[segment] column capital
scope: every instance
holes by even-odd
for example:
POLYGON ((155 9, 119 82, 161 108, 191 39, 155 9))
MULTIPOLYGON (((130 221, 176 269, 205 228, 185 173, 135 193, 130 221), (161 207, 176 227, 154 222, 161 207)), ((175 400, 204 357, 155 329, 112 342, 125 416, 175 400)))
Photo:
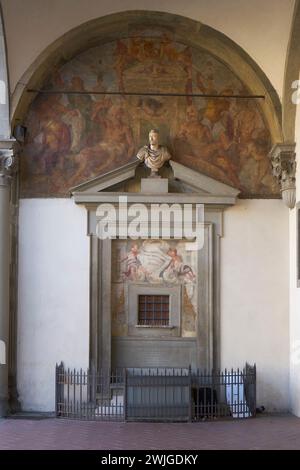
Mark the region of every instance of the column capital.
POLYGON ((13 175, 15 168, 17 149, 17 143, 15 139, 6 139, 0 140, 0 186, 6 186, 9 184, 10 180, 13 175))
POLYGON ((273 175, 277 180, 280 186, 283 200, 286 205, 291 209, 295 206, 296 198, 296 157, 295 148, 296 144, 293 142, 286 142, 284 143, 278 143, 274 145, 269 154, 272 163, 273 175))

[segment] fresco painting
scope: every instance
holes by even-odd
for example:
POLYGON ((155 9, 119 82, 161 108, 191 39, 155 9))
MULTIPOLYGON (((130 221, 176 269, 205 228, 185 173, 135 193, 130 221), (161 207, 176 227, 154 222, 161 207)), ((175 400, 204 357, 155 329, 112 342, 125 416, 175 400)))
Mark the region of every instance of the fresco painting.
POLYGON ((125 302, 124 285, 129 282, 145 283, 145 284, 169 286, 181 284, 183 287, 182 312, 182 336, 196 337, 197 301, 196 283, 197 279, 197 252, 187 249, 187 244, 185 241, 171 240, 155 240, 121 241, 113 241, 113 264, 116 268, 113 270, 112 289, 112 309, 113 313, 112 328, 112 336, 127 336, 127 321, 124 302, 125 302))
POLYGON ((148 141, 148 133, 151 128, 159 128, 161 142, 168 146, 175 160, 223 182, 239 188, 243 197, 278 197, 278 188, 272 176, 268 156, 271 145, 270 134, 265 124, 257 100, 243 99, 228 99, 226 95, 242 95, 250 93, 228 67, 206 52, 174 41, 171 34, 147 31, 144 36, 140 30, 137 35, 130 38, 110 42, 87 50, 55 70, 43 88, 56 93, 38 94, 32 104, 26 120, 27 138, 21 161, 21 193, 23 197, 66 197, 71 187, 134 160, 137 150, 148 141), (224 95, 223 98, 200 98, 169 96, 141 96, 109 95, 104 92, 199 93, 224 95), (105 93, 101 94, 84 94, 88 91, 105 93))

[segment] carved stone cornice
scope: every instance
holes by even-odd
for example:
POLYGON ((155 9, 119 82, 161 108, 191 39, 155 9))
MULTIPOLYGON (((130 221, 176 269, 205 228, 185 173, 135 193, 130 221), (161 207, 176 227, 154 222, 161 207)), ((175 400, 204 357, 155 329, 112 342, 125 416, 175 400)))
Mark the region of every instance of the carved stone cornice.
POLYGON ((15 139, 8 139, 6 140, 0 140, 0 185, 5 186, 9 184, 12 177, 16 169, 16 158, 17 150, 16 143, 15 139))
POLYGON ((296 162, 295 143, 278 143, 273 146, 270 152, 270 157, 272 165, 273 173, 277 180, 280 186, 283 201, 288 207, 292 209, 295 205, 296 201, 296 162))

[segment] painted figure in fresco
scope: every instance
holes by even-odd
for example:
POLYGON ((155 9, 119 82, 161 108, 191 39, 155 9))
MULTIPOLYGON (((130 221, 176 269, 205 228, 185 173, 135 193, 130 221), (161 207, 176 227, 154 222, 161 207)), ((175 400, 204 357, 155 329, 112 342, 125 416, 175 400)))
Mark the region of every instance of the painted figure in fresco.
POLYGON ((249 100, 237 101, 231 108, 231 113, 234 125, 234 138, 237 145, 236 152, 239 156, 240 161, 239 165, 240 169, 239 174, 240 181, 245 188, 250 187, 254 193, 264 192, 269 192, 271 187, 276 192, 276 185, 275 181, 272 177, 270 169, 270 161, 264 157, 268 154, 270 146, 270 136, 269 132, 265 127, 263 121, 256 111, 255 104, 249 100))
POLYGON ((145 271, 139 258, 139 248, 137 244, 133 244, 130 251, 125 258, 121 260, 121 263, 126 262, 126 269, 123 273, 126 279, 131 280, 143 280, 145 271))
POLYGON ((108 114, 108 118, 105 124, 106 133, 105 137, 108 142, 118 144, 119 146, 123 146, 127 156, 132 156, 134 149, 134 143, 132 134, 132 130, 126 121, 126 113, 123 104, 118 104, 110 107, 108 114))
POLYGON ((69 94, 68 97, 69 104, 73 112, 69 121, 72 129, 72 144, 71 151, 75 153, 79 152, 85 145, 89 143, 90 136, 93 130, 93 125, 91 118, 92 105, 93 101, 90 95, 84 93, 86 90, 84 84, 84 82, 80 76, 73 76, 69 85, 69 91, 77 92, 79 93, 69 94))
POLYGON ((186 110, 186 120, 182 124, 179 130, 178 134, 178 138, 182 140, 190 143, 192 147, 197 146, 204 143, 208 144, 212 140, 212 136, 210 131, 208 127, 202 124, 199 119, 199 114, 197 108, 193 105, 189 105, 186 110))
MULTIPOLYGON (((249 100, 229 100, 224 97, 216 100, 212 98, 207 100, 202 122, 209 127, 214 141, 217 145, 217 149, 212 161, 227 175, 235 186, 245 191, 250 187, 255 191, 262 190, 262 187, 274 187, 274 183, 270 177, 269 163, 265 156, 268 152, 269 145, 269 136, 253 102, 249 100)), ((217 93, 221 95, 244 94, 248 92, 242 88, 236 90, 234 85, 230 84, 219 91, 214 83, 213 64, 209 61, 207 65, 207 72, 205 76, 198 71, 196 78, 197 87, 204 93, 217 93)))
POLYGON ((238 169, 234 158, 233 145, 233 126, 231 117, 226 108, 225 103, 223 101, 215 107, 213 101, 209 101, 206 107, 198 111, 195 105, 191 105, 186 108, 186 119, 181 125, 175 138, 175 146, 176 152, 180 153, 187 161, 194 160, 194 164, 205 171, 211 173, 216 177, 220 179, 226 175, 230 183, 239 188, 240 184, 237 174, 238 169))
POLYGON ((146 145, 139 150, 137 154, 137 158, 141 161, 144 162, 147 167, 151 169, 150 177, 158 177, 158 170, 163 166, 165 162, 171 159, 171 156, 167 148, 159 144, 159 131, 153 128, 149 133, 149 145, 146 145))
POLYGON ((176 248, 169 248, 167 253, 170 259, 163 267, 161 271, 160 276, 161 277, 168 282, 169 281, 175 279, 179 280, 181 279, 189 281, 193 281, 196 277, 192 269, 189 265, 183 263, 182 257, 178 253, 176 248))
POLYGON ((104 100, 95 104, 95 111, 92 117, 97 124, 99 128, 98 132, 102 139, 94 145, 83 148, 79 154, 75 158, 77 165, 77 171, 74 177, 74 184, 83 179, 100 173, 110 169, 112 164, 122 165, 127 162, 133 154, 134 150, 134 144, 132 130, 125 120, 125 111, 122 104, 114 104, 108 108, 108 103, 104 100))
POLYGON ((43 172, 48 175, 52 174, 56 167, 62 169, 62 155, 66 154, 69 150, 71 145, 71 136, 69 126, 61 119, 70 111, 65 106, 61 104, 59 95, 53 94, 46 96, 39 96, 35 103, 35 125, 30 130, 30 143, 34 144, 37 154, 37 159, 35 159, 36 170, 43 172))

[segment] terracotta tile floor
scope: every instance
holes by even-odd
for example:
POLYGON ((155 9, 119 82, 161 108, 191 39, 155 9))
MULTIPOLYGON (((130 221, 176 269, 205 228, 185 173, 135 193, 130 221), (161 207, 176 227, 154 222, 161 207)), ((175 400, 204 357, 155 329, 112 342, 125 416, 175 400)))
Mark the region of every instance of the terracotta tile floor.
POLYGON ((119 423, 76 421, 52 418, 36 420, 30 419, 0 419, 0 450, 41 449, 48 450, 58 449, 133 450, 166 450, 171 449, 176 450, 251 449, 300 449, 300 419, 290 415, 262 415, 255 419, 193 423, 119 423))

